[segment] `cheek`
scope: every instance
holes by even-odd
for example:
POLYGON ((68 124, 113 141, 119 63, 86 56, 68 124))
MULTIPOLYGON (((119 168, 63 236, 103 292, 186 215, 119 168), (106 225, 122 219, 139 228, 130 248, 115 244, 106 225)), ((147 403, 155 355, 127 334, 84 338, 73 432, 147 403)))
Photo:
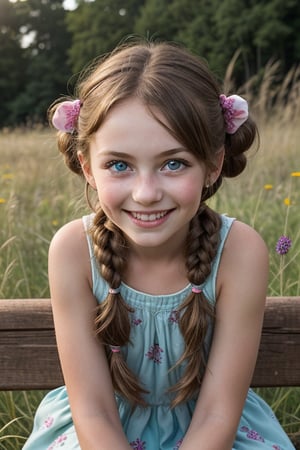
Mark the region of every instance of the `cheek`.
POLYGON ((105 184, 101 185, 101 184, 97 186, 97 188, 98 196, 101 207, 105 210, 111 210, 118 206, 122 203, 123 197, 122 193, 125 191, 119 186, 117 187, 109 184, 107 185, 105 184))
POLYGON ((202 185, 198 180, 191 178, 190 180, 177 186, 176 193, 177 191, 177 197, 180 202, 184 204, 189 205, 195 204, 198 207, 200 203, 203 186, 202 185))

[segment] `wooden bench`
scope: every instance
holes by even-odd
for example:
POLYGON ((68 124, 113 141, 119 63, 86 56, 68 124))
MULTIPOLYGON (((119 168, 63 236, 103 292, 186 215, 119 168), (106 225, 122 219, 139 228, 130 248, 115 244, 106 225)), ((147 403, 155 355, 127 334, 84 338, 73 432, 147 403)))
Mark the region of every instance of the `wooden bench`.
MULTIPOLYGON (((50 299, 0 299, 0 390, 34 390, 51 389, 63 384, 63 379, 57 352, 50 299)), ((252 385, 256 387, 295 386, 300 386, 300 297, 283 297, 281 298, 268 298, 267 303, 260 349, 252 385)))

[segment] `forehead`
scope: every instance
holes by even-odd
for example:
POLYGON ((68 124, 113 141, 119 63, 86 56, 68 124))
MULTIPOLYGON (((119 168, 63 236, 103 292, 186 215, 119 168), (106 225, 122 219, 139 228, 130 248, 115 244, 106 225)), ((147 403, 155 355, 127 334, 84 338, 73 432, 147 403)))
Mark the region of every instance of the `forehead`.
POLYGON ((148 145, 157 148, 178 147, 179 143, 177 139, 162 125, 164 124, 170 128, 167 121, 160 111, 155 108, 153 110, 155 118, 151 113, 148 107, 141 102, 138 98, 131 98, 123 101, 116 105, 110 110, 102 124, 95 134, 94 141, 98 148, 115 146, 119 149, 125 147, 135 148, 142 145, 148 145))

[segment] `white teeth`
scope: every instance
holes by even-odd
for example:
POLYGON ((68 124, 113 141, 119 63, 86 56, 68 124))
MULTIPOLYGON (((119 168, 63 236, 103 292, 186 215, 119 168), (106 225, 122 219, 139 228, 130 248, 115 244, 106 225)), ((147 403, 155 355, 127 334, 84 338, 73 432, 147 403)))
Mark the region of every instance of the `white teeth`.
POLYGON ((165 212, 163 212, 148 214, 142 213, 132 212, 133 217, 139 220, 146 221, 153 221, 157 220, 161 218, 167 214, 166 210, 165 212))

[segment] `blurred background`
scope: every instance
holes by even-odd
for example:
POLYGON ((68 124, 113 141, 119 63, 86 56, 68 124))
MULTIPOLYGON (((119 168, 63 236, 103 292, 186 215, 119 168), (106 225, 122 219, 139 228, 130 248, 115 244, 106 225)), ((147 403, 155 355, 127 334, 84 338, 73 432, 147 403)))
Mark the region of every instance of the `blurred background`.
POLYGON ((236 86, 243 85, 255 76, 255 83, 258 87, 265 65, 277 61, 279 65, 273 83, 278 83, 300 59, 300 0, 96 0, 92 1, 76 0, 0 0, 0 127, 45 123, 48 105, 61 94, 70 93, 79 71, 92 59, 109 51, 129 36, 133 36, 155 40, 171 40, 185 45, 191 50, 205 58, 216 74, 223 78, 230 62, 235 58, 234 79, 236 86))

